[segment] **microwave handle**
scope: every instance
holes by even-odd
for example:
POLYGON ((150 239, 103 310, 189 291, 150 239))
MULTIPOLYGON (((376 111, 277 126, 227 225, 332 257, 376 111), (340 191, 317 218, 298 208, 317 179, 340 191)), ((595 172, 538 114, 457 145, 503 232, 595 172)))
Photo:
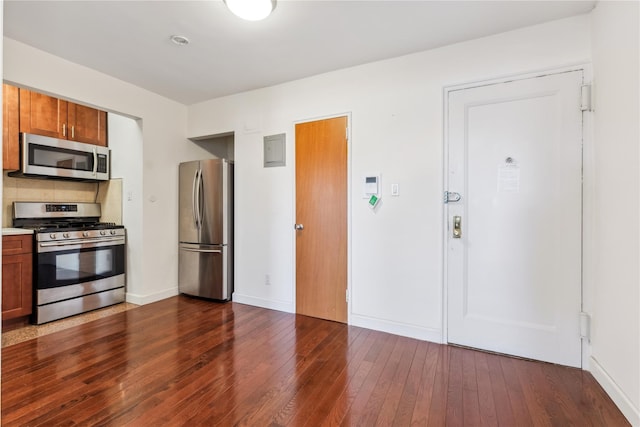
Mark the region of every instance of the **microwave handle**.
POLYGON ((97 156, 97 152, 96 148, 93 148, 93 175, 96 176, 97 172, 98 161, 97 156))

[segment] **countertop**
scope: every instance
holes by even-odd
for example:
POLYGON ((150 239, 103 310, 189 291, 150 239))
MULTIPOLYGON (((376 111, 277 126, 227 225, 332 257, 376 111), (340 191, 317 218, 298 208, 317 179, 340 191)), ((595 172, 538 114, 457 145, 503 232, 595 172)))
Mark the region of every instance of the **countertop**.
POLYGON ((12 235, 20 235, 33 234, 33 230, 29 229, 15 228, 3 228, 2 230, 2 234, 3 236, 12 235))

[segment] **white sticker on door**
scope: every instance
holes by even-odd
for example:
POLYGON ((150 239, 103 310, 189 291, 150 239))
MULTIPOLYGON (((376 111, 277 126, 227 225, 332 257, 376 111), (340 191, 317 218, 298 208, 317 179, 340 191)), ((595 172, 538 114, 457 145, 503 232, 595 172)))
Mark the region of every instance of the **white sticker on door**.
POLYGON ((518 193, 520 188, 520 165, 513 163, 508 163, 499 166, 498 171, 498 193, 518 193))

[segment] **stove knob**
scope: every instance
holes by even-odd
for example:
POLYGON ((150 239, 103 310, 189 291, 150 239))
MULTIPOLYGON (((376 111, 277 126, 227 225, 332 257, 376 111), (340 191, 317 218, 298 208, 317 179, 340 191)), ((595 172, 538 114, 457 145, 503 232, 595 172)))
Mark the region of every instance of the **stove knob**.
POLYGON ((55 239, 56 238, 56 234, 55 233, 52 233, 48 236, 52 239, 55 239))
POLYGON ((100 232, 101 237, 102 236, 106 235, 106 231, 102 230, 100 232))
POLYGON ((71 235, 67 232, 65 232, 64 234, 63 232, 63 237, 65 238, 69 238, 70 236, 71 235))
POLYGON ((87 237, 89 236, 89 232, 88 231, 84 231, 82 234, 83 237, 87 237))
POLYGON ((110 230, 110 234, 113 235, 117 234, 116 233, 116 230, 110 230))

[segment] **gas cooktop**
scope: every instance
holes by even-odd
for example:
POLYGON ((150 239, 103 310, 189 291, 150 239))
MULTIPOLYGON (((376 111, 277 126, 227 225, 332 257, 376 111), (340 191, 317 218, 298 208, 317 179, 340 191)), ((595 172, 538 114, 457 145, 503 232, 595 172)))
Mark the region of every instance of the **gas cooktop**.
MULTIPOLYGON (((92 236, 97 233, 85 233, 93 230, 112 230, 123 229, 124 226, 109 222, 100 222, 101 211, 99 203, 82 203, 78 202, 62 203, 52 202, 48 203, 40 202, 14 202, 13 209, 13 226, 17 228, 26 228, 31 229, 38 233, 48 233, 61 232, 67 237, 71 236, 71 232, 84 232, 79 236, 92 236)), ((100 232, 99 235, 116 234, 100 232)))

